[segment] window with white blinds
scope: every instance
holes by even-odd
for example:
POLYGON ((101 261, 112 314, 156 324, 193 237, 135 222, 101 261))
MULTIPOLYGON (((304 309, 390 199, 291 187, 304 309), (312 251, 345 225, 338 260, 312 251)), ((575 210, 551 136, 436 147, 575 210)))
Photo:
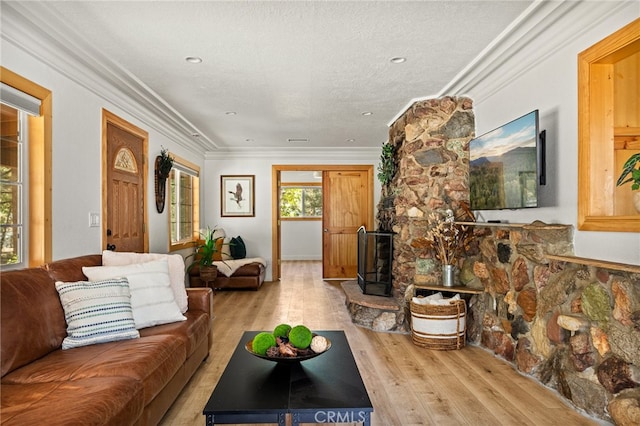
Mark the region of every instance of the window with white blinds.
POLYGON ((174 164, 169 177, 169 194, 170 206, 169 210, 170 218, 170 246, 171 250, 175 250, 183 248, 187 246, 197 238, 199 226, 199 168, 179 158, 174 157, 174 164))
POLYGON ((28 185, 27 176, 28 162, 26 153, 28 148, 26 141, 28 141, 27 126, 28 115, 40 115, 40 100, 3 83, 0 83, 0 253, 0 265, 4 267, 22 267, 25 260, 24 248, 28 230, 24 220, 25 214, 28 210, 28 185))

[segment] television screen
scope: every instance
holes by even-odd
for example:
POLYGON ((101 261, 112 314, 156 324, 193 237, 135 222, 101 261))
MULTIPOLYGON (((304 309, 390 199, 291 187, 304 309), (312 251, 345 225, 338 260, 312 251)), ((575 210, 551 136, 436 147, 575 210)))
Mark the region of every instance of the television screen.
POLYGON ((469 145, 470 163, 470 206, 472 210, 515 209, 537 207, 538 203, 538 148, 538 109, 472 140, 469 145))

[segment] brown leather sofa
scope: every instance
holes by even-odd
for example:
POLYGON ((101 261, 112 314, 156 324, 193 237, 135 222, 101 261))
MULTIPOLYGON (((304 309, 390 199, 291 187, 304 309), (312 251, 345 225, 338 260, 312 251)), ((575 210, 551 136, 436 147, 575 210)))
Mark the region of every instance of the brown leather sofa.
POLYGON ((41 267, 2 272, 0 276, 1 330, 1 360, 0 417, 2 425, 27 425, 36 424, 59 425, 154 425, 158 423, 202 362, 207 357, 212 346, 212 290, 207 288, 188 289, 188 310, 184 314, 188 320, 141 329, 140 338, 92 345, 61 351, 61 344, 66 335, 65 316, 54 281, 82 281, 87 279, 82 272, 82 266, 99 266, 102 262, 102 255, 89 255, 54 262, 41 267))
MULTIPOLYGON (((240 267, 229 277, 225 276, 219 269, 216 280, 208 285, 213 289, 245 289, 258 290, 264 282, 265 276, 265 268, 263 264, 258 262, 252 262, 240 267)), ((196 264, 189 272, 190 288, 205 287, 205 283, 199 278, 199 268, 196 264)))

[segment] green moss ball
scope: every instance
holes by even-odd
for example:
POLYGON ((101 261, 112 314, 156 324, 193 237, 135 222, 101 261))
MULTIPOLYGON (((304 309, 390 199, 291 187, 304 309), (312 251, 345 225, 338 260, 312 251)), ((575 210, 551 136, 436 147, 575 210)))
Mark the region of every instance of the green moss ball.
POLYGON ((272 333, 265 332, 261 332, 255 336, 252 343, 252 349, 254 353, 261 355, 265 355, 268 349, 273 346, 276 346, 276 339, 272 333))
POLYGON ((272 334, 276 337, 288 337, 288 335, 292 327, 290 325, 286 324, 281 324, 277 326, 276 326, 272 334))
POLYGON ((289 342, 295 347, 299 349, 304 349, 308 348, 311 342, 312 338, 312 333, 305 325, 299 325, 292 328, 289 333, 289 342))

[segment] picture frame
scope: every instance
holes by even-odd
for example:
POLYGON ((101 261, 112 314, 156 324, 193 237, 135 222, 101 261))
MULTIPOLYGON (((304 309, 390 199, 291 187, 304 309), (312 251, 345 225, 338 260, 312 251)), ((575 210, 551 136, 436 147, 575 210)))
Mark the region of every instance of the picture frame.
POLYGON ((255 217, 255 175, 221 175, 221 217, 255 217))

